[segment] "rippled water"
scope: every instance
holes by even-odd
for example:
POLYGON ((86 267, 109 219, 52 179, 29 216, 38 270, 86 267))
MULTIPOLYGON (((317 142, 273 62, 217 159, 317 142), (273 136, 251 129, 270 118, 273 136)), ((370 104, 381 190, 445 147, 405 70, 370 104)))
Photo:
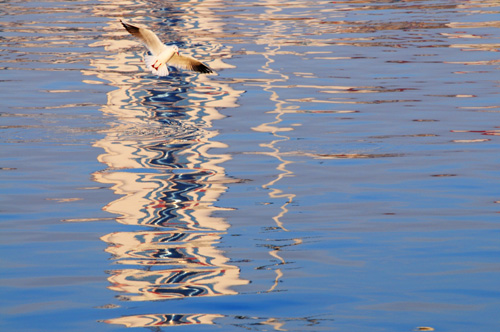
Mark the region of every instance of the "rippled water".
POLYGON ((1 331, 120 331, 129 326, 144 330, 221 331, 426 331, 498 331, 500 306, 499 179, 500 150, 499 47, 500 7, 496 1, 278 1, 121 1, 7 1, 2 4, 0 29, 1 51, 0 103, 1 251, 1 331), (149 26, 166 41, 177 44, 183 53, 201 58, 219 72, 217 76, 178 71, 163 79, 146 72, 142 60, 146 50, 120 26, 119 18, 149 26))

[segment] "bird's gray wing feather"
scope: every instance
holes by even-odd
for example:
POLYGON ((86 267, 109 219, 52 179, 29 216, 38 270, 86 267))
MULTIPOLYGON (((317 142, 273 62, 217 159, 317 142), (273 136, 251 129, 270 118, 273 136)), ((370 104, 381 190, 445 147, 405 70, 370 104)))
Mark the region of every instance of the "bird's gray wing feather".
POLYGON ((167 63, 178 68, 190 70, 202 73, 213 73, 212 69, 203 63, 191 57, 185 56, 180 55, 176 53, 174 54, 167 63))
POLYGON ((164 50, 165 46, 157 36, 155 33, 148 29, 135 26, 120 20, 125 29, 131 34, 141 40, 141 41, 148 49, 152 54, 156 56, 160 54, 164 50))

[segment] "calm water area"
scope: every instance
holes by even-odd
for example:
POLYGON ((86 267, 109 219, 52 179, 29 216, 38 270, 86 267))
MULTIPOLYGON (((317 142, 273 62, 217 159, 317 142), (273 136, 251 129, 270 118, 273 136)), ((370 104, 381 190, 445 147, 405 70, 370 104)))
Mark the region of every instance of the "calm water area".
POLYGON ((345 332, 462 331, 495 332, 500 328, 500 2, 491 0, 355 0, 351 1, 219 0, 150 1, 143 0, 35 1, 0 1, 0 331, 44 332, 49 331, 341 331, 345 332), (152 75, 142 62, 147 50, 121 26, 119 19, 151 28, 165 43, 178 45, 182 54, 201 59, 217 71, 217 76, 172 69, 168 77, 152 75))

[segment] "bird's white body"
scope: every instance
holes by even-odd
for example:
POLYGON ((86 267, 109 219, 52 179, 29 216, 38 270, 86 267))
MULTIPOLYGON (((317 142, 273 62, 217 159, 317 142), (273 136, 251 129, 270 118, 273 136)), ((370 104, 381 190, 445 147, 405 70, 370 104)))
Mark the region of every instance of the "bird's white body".
POLYGON ((160 76, 167 76, 169 73, 168 66, 167 64, 172 57, 178 52, 177 46, 168 46, 164 45, 164 50, 160 54, 156 55, 145 55, 145 61, 147 68, 151 70, 153 74, 160 76))

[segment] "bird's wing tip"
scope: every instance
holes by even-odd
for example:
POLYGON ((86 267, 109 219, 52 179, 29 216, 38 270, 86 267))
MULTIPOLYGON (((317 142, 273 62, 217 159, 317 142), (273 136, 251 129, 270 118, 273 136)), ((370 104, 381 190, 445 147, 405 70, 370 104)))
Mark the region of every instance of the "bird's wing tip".
POLYGON ((125 28, 129 27, 130 28, 134 28, 138 29, 140 28, 122 19, 119 19, 119 21, 125 28))
POLYGON ((215 75, 216 75, 216 76, 220 74, 216 71, 216 70, 211 67, 207 67, 209 68, 209 72, 206 74, 215 75))
POLYGON ((212 69, 212 68, 205 64, 197 61, 197 63, 194 63, 194 64, 191 69, 191 70, 204 74, 212 74, 216 72, 212 69))

